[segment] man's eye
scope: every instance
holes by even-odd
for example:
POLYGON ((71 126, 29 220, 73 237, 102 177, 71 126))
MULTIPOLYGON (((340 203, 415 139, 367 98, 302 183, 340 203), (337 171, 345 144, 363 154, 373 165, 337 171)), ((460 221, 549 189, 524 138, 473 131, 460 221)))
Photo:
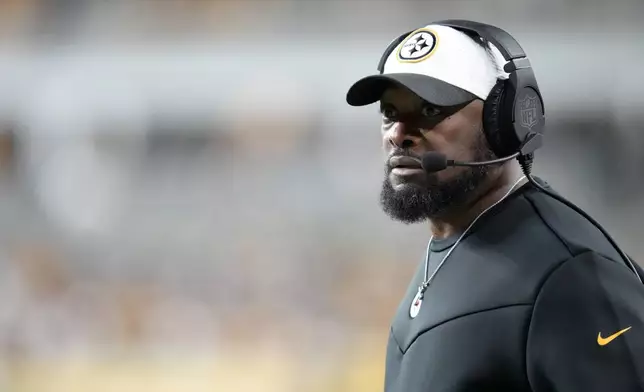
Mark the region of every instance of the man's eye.
POLYGON ((382 112, 383 117, 384 121, 388 122, 392 122, 395 120, 397 113, 392 109, 384 109, 382 112))
POLYGON ((422 109, 422 115, 425 117, 434 117, 440 114, 441 113, 440 109, 437 108, 433 106, 428 105, 424 105, 422 109))

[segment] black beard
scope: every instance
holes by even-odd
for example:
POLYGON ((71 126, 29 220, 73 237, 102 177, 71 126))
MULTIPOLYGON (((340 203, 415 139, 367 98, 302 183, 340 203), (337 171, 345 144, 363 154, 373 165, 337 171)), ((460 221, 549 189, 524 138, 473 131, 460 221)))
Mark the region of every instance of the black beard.
MULTIPOLYGON (((472 195, 482 184, 488 176, 490 171, 496 166, 484 166, 468 168, 457 176, 445 182, 438 183, 435 174, 427 174, 426 181, 422 184, 410 182, 395 190, 391 184, 389 176, 393 168, 386 164, 385 175, 380 195, 380 201, 383 211, 394 220, 407 224, 419 223, 440 216, 446 212, 466 205, 472 195)), ((496 155, 488 148, 478 148, 473 161, 479 161, 496 159, 496 155)), ((408 155, 403 153, 398 155, 408 155)))

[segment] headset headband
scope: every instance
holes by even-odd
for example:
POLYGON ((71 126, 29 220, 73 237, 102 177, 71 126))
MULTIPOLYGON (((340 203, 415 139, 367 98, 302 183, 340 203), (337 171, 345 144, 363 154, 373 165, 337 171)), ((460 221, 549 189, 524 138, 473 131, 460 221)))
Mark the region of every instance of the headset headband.
MULTIPOLYGON (((509 63, 503 68, 507 72, 511 72, 520 68, 529 68, 530 64, 523 49, 514 37, 505 31, 497 27, 474 21, 451 19, 431 23, 450 27, 477 35, 491 42, 499 51, 504 58, 509 63)), ((413 30, 403 34, 392 41, 387 48, 379 63, 377 68, 380 73, 384 73, 384 67, 389 55, 407 36, 413 32, 413 30)))
POLYGON ((510 61, 526 57, 525 53, 517 41, 507 32, 497 27, 477 22, 465 20, 445 20, 443 21, 435 22, 435 24, 456 28, 456 29, 468 31, 488 40, 495 45, 506 61, 510 61))

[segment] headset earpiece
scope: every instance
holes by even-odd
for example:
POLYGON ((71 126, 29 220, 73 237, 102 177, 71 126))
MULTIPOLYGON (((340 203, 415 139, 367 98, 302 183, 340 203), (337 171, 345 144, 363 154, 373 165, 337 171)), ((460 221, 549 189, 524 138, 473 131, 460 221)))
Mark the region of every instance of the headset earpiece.
POLYGON ((491 149, 497 157, 502 157, 510 155, 516 151, 519 143, 512 143, 514 148, 509 148, 506 142, 507 137, 510 136, 516 141, 516 137, 512 132, 508 132, 507 126, 503 122, 504 117, 502 116, 504 103, 503 105, 505 82, 504 80, 499 80, 491 90, 484 104, 483 111, 483 131, 491 149))
MULTIPOLYGON (((502 157, 512 155, 518 151, 523 147, 521 142, 529 135, 526 133, 518 133, 515 124, 517 119, 513 118, 516 92, 514 92, 510 81, 506 80, 499 80, 491 90, 485 102, 483 110, 483 130, 490 147, 497 157, 502 157)), ((526 155, 534 150, 524 153, 526 155)), ((521 122, 520 117, 517 121, 521 122)))

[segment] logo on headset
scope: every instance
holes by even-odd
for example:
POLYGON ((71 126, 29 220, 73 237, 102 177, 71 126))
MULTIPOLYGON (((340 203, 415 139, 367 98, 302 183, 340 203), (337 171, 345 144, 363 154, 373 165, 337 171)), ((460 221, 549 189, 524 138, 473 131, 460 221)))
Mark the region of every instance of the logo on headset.
POLYGON ((419 30, 408 37, 399 48, 398 55, 398 60, 402 62, 420 62, 431 54, 436 46, 437 42, 436 36, 433 32, 426 30, 419 30))
POLYGON ((521 125, 530 129, 534 126, 539 122, 538 113, 538 98, 531 96, 527 96, 518 102, 519 106, 520 113, 521 125))

